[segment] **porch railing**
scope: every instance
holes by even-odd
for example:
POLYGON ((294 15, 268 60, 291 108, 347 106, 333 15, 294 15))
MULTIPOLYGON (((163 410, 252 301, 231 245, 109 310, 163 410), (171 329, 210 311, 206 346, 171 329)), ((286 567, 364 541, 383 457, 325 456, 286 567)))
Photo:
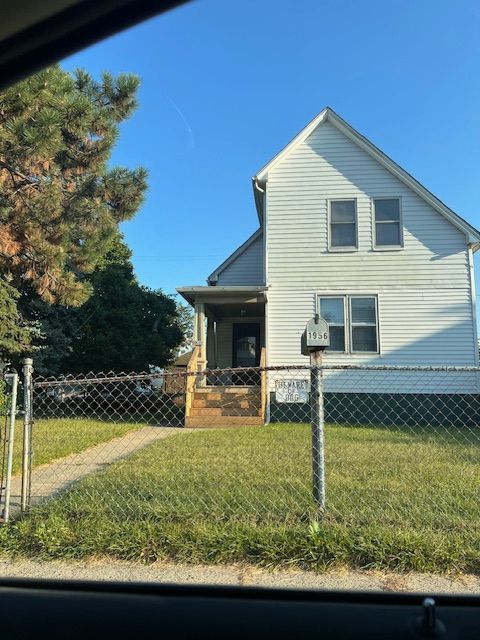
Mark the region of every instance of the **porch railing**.
POLYGON ((190 411, 194 395, 197 379, 198 363, 200 355, 200 347, 196 346, 193 350, 189 361, 187 367, 186 393, 185 396, 185 415, 187 418, 190 414, 190 411))

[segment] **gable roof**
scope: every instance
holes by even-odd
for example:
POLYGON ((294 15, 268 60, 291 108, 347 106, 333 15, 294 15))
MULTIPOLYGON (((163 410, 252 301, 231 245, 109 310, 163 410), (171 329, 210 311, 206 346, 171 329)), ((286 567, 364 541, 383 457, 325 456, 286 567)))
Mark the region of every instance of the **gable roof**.
POLYGON ((207 281, 210 282, 215 281, 219 274, 223 271, 241 255, 250 246, 262 235, 262 228, 259 228, 238 248, 220 265, 208 276, 207 281))
POLYGON ((261 222, 263 217, 264 193, 262 189, 268 180, 268 174, 288 156, 294 148, 306 140, 311 133, 321 124, 328 121, 346 136, 377 161, 391 173, 411 189, 433 208, 467 236, 467 242, 473 244, 475 249, 480 248, 480 232, 448 207, 428 190, 412 176, 379 149, 371 142, 352 127, 329 107, 326 107, 314 118, 252 178, 257 212, 261 222))

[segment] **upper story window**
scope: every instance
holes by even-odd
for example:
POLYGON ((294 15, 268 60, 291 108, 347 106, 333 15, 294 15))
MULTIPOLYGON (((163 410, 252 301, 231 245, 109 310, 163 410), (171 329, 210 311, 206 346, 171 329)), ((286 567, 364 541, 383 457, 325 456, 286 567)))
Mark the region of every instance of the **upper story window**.
POLYGON ((375 248, 400 248, 403 244, 403 237, 401 221, 401 210, 399 198, 378 198, 374 200, 374 222, 375 248))
POLYGON ((348 200, 329 200, 329 246, 330 250, 356 250, 358 245, 357 234, 357 222, 356 199, 348 200))

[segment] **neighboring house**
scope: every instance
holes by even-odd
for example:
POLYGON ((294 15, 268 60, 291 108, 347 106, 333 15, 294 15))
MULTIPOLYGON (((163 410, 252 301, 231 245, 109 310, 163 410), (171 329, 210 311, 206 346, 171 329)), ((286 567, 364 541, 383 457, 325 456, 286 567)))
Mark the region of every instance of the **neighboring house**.
POLYGON ((309 360, 300 354, 300 336, 308 319, 318 311, 330 324, 331 344, 325 355, 325 363, 343 364, 448 365, 478 365, 478 359, 473 262, 473 254, 480 246, 480 232, 474 229, 328 107, 315 118, 253 178, 254 199, 261 227, 208 277, 208 286, 182 287, 177 290, 195 309, 195 339, 200 346, 200 367, 218 368, 259 365, 262 346, 269 366, 305 364, 309 360))
POLYGON ((187 370, 188 364, 192 356, 193 350, 191 349, 178 356, 172 364, 167 368, 164 385, 165 392, 170 395, 183 394, 185 390, 186 379, 183 375, 187 370))

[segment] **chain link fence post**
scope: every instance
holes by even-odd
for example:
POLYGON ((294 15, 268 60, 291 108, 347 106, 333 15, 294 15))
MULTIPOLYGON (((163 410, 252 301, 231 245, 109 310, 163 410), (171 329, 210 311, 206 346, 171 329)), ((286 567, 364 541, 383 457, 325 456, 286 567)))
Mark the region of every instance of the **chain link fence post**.
POLYGON ((325 509, 325 475, 324 452, 324 405, 323 382, 322 355, 321 351, 311 352, 310 387, 311 421, 312 435, 312 482, 313 496, 314 500, 318 506, 319 516, 322 517, 325 509))
POLYGON ((5 375, 5 380, 11 385, 10 398, 10 403, 8 413, 8 423, 6 437, 7 456, 6 460, 5 483, 4 506, 2 512, 2 518, 4 522, 8 522, 9 518, 12 476, 13 452, 16 412, 18 380, 18 374, 14 372, 5 375))
POLYGON ((33 360, 30 358, 24 358, 22 362, 23 366, 23 405, 24 411, 23 434, 22 471, 21 496, 21 511, 24 512, 29 508, 30 495, 31 471, 32 443, 32 421, 33 409, 32 405, 33 395, 32 377, 33 371, 33 360))

